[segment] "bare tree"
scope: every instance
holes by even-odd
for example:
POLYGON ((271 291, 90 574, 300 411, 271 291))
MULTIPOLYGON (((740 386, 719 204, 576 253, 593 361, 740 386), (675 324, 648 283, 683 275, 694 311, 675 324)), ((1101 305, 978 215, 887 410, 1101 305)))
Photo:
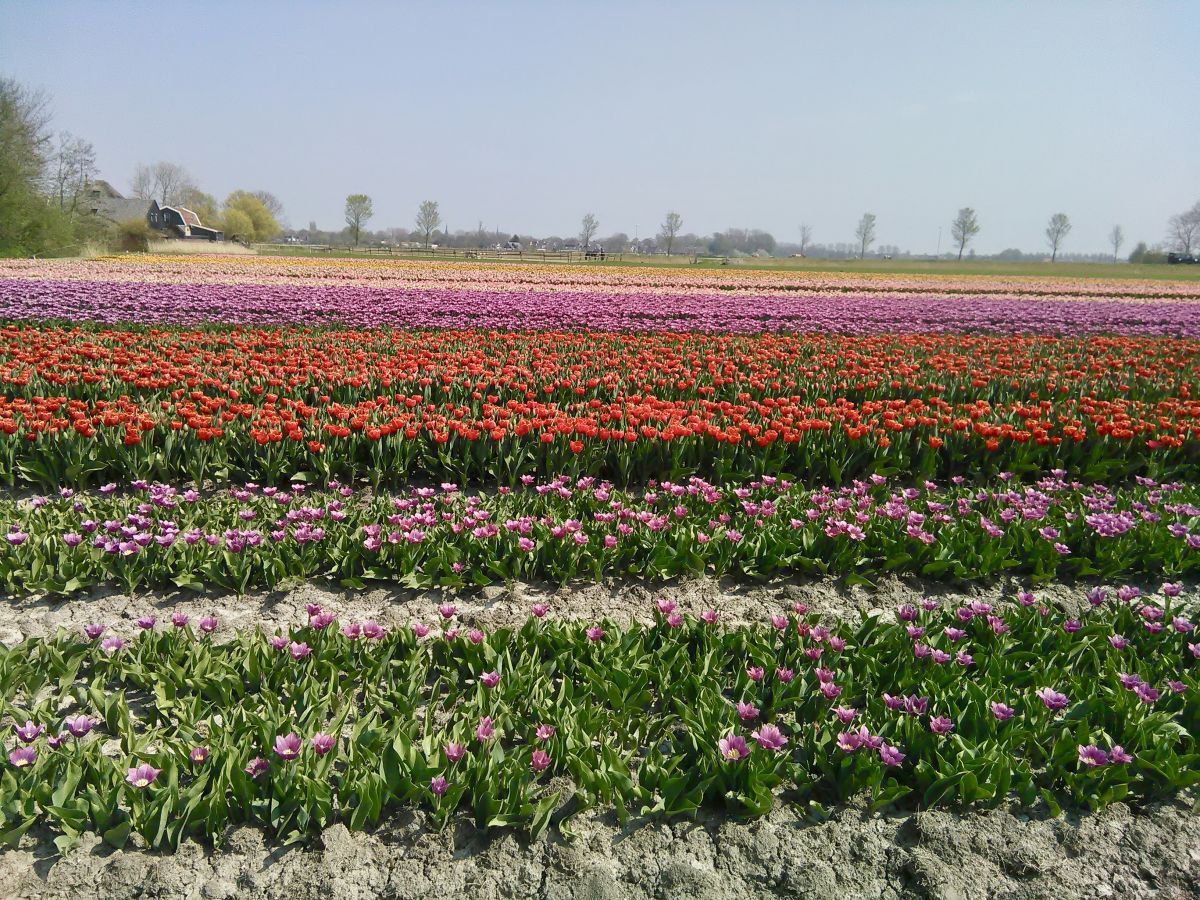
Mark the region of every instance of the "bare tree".
POLYGON ((373 206, 371 198, 364 194, 353 194, 346 197, 345 210, 345 220, 350 229, 353 236, 354 246, 358 245, 362 227, 373 217, 373 206))
POLYGON ((674 242, 681 229, 683 220, 681 216, 675 211, 669 211, 666 215, 663 223, 660 228, 659 235, 666 243, 667 255, 671 255, 674 242))
POLYGON ((1194 246, 1200 241, 1200 200, 1191 209, 1171 217, 1168 224, 1168 241, 1172 248, 1190 255, 1194 246))
POLYGON ((268 191, 262 190, 252 192, 252 196, 260 201, 273 218, 277 220, 283 220, 284 206, 277 196, 268 191))
POLYGON ((418 230, 424 234, 426 248, 430 246, 431 235, 441 222, 439 207, 437 201, 425 200, 420 205, 416 217, 416 225, 418 230))
POLYGON ((812 230, 810 226, 806 224, 800 224, 800 252, 801 256, 805 256, 809 244, 812 238, 812 230))
POLYGON ((1109 235, 1109 242, 1113 249, 1113 262, 1116 263, 1118 258, 1119 252, 1125 238, 1121 224, 1114 225, 1109 235))
POLYGON ((590 212, 583 217, 581 224, 580 240, 585 250, 587 250, 593 237, 597 232, 599 224, 597 218, 590 212))
POLYGON ((84 139, 76 137, 67 132, 62 132, 59 136, 58 145, 53 157, 50 172, 51 192, 57 199, 61 210, 74 212, 79 198, 85 187, 96 175, 95 151, 93 145, 84 139))
POLYGON ((1068 216, 1064 213, 1057 213, 1051 216, 1044 234, 1052 251, 1052 262, 1056 261, 1057 252, 1066 236, 1070 231, 1072 227, 1068 216))
POLYGON ((980 230, 975 211, 970 206, 959 210, 951 226, 951 236, 958 244, 958 260, 961 261, 965 247, 980 230))
POLYGON ((151 165, 140 164, 136 167, 132 181, 132 190, 136 198, 148 200, 155 199, 163 206, 172 206, 180 203, 183 196, 196 189, 196 185, 188 172, 183 167, 173 163, 161 161, 151 165))
POLYGON ((875 240, 875 232, 876 216, 868 212, 863 215, 855 229, 855 236, 859 242, 860 250, 860 259, 865 258, 865 252, 875 240))

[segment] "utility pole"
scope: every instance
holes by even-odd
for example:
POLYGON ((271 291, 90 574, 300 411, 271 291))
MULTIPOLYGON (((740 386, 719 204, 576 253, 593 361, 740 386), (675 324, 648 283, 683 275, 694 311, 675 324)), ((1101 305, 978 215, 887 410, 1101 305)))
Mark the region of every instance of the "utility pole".
POLYGON ((942 237, 942 228, 943 227, 939 226, 938 233, 938 237, 937 250, 936 257, 940 259, 940 248, 942 237))

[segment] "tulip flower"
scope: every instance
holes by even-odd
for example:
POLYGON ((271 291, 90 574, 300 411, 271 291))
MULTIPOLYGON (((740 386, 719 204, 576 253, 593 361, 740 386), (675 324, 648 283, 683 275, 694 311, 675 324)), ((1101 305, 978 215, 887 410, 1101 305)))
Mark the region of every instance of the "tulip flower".
POLYGON ((154 768, 145 762, 135 767, 128 768, 127 772, 126 781, 134 787, 143 790, 150 786, 160 774, 160 770, 154 768))
POLYGON ((317 733, 311 738, 310 742, 313 749, 317 755, 322 756, 333 750, 336 744, 336 739, 333 735, 325 733, 317 733))
POLYGON ((295 759, 299 756, 301 748, 301 741, 298 735, 293 732, 283 735, 276 735, 273 747, 275 754, 285 761, 290 761, 295 759))
POLYGON ((1038 690, 1036 693, 1047 709, 1054 711, 1060 710, 1066 707, 1068 703, 1068 698, 1064 695, 1048 687, 1038 690))
POLYGON ((751 736, 762 748, 775 752, 781 751, 789 741, 774 724, 765 724, 753 732, 751 736))
POLYGON ((744 738, 734 734, 729 734, 719 740, 718 747, 721 757, 728 762, 734 762, 739 761, 749 755, 749 748, 744 738))
POLYGON ((495 732, 494 725, 494 721, 492 717, 484 716, 479 721, 476 731, 476 737, 480 742, 488 740, 494 736, 495 732))
POLYGON ((9 754, 8 758, 11 765, 17 768, 22 768, 31 766, 36 762, 38 754, 37 749, 31 746, 14 748, 9 754))

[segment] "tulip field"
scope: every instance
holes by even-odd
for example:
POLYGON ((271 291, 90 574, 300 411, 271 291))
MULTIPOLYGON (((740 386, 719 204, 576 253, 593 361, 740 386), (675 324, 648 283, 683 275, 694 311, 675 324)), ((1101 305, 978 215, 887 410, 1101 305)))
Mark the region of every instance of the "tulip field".
POLYGON ((7 603, 84 604, 93 622, 79 632, 27 630, 0 650, 0 843, 16 847, 30 830, 48 830, 64 854, 90 833, 109 844, 176 848, 189 837, 219 844, 230 827, 249 822, 287 843, 336 824, 367 831, 404 810, 420 810, 435 829, 467 816, 479 827, 570 833, 580 811, 613 809, 618 819, 693 816, 707 809, 759 817, 783 802, 816 822, 856 797, 877 810, 1015 806, 1059 812, 1191 795, 1200 772, 1200 282, 846 274, 352 260, 134 256, 84 261, 0 261, 0 577, 7 603), (848 618, 820 614, 799 598, 758 621, 732 621, 720 608, 680 609, 666 588, 686 581, 803 586, 816 580, 871 592, 882 578, 953 591, 848 618), (175 600, 282 590, 308 582, 347 593, 386 588, 394 598, 388 620, 344 619, 335 603, 313 604, 291 626, 233 629, 216 616, 181 613, 175 600), (461 598, 523 584, 553 587, 516 627, 460 612, 461 598), (594 584, 644 586, 653 596, 639 615, 577 616, 570 592, 594 584), (109 615, 108 596, 150 599, 154 614, 109 615), (417 617, 405 603, 435 593, 437 617, 417 617))

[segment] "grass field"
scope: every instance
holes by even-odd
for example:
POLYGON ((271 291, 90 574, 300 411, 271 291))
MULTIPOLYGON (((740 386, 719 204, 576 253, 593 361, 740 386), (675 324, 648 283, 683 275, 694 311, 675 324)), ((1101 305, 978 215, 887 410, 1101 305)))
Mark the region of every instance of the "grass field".
MULTIPOLYGON (((635 256, 627 254, 620 260, 572 260, 572 264, 607 267, 682 268, 734 268, 748 270, 812 272, 857 272, 883 274, 1013 276, 1114 279, 1144 279, 1178 281, 1200 280, 1200 266, 1172 265, 1137 265, 1125 263, 1088 263, 1010 262, 991 260, 967 261, 916 259, 885 260, 766 258, 701 258, 694 263, 689 255, 657 256, 635 256)), ((257 245, 256 250, 263 256, 342 258, 427 259, 449 262, 492 263, 542 262, 538 254, 528 254, 524 260, 517 257, 467 258, 452 255, 399 252, 392 254, 345 248, 326 251, 291 246, 257 245)), ((546 262, 566 262, 548 256, 546 262)))

